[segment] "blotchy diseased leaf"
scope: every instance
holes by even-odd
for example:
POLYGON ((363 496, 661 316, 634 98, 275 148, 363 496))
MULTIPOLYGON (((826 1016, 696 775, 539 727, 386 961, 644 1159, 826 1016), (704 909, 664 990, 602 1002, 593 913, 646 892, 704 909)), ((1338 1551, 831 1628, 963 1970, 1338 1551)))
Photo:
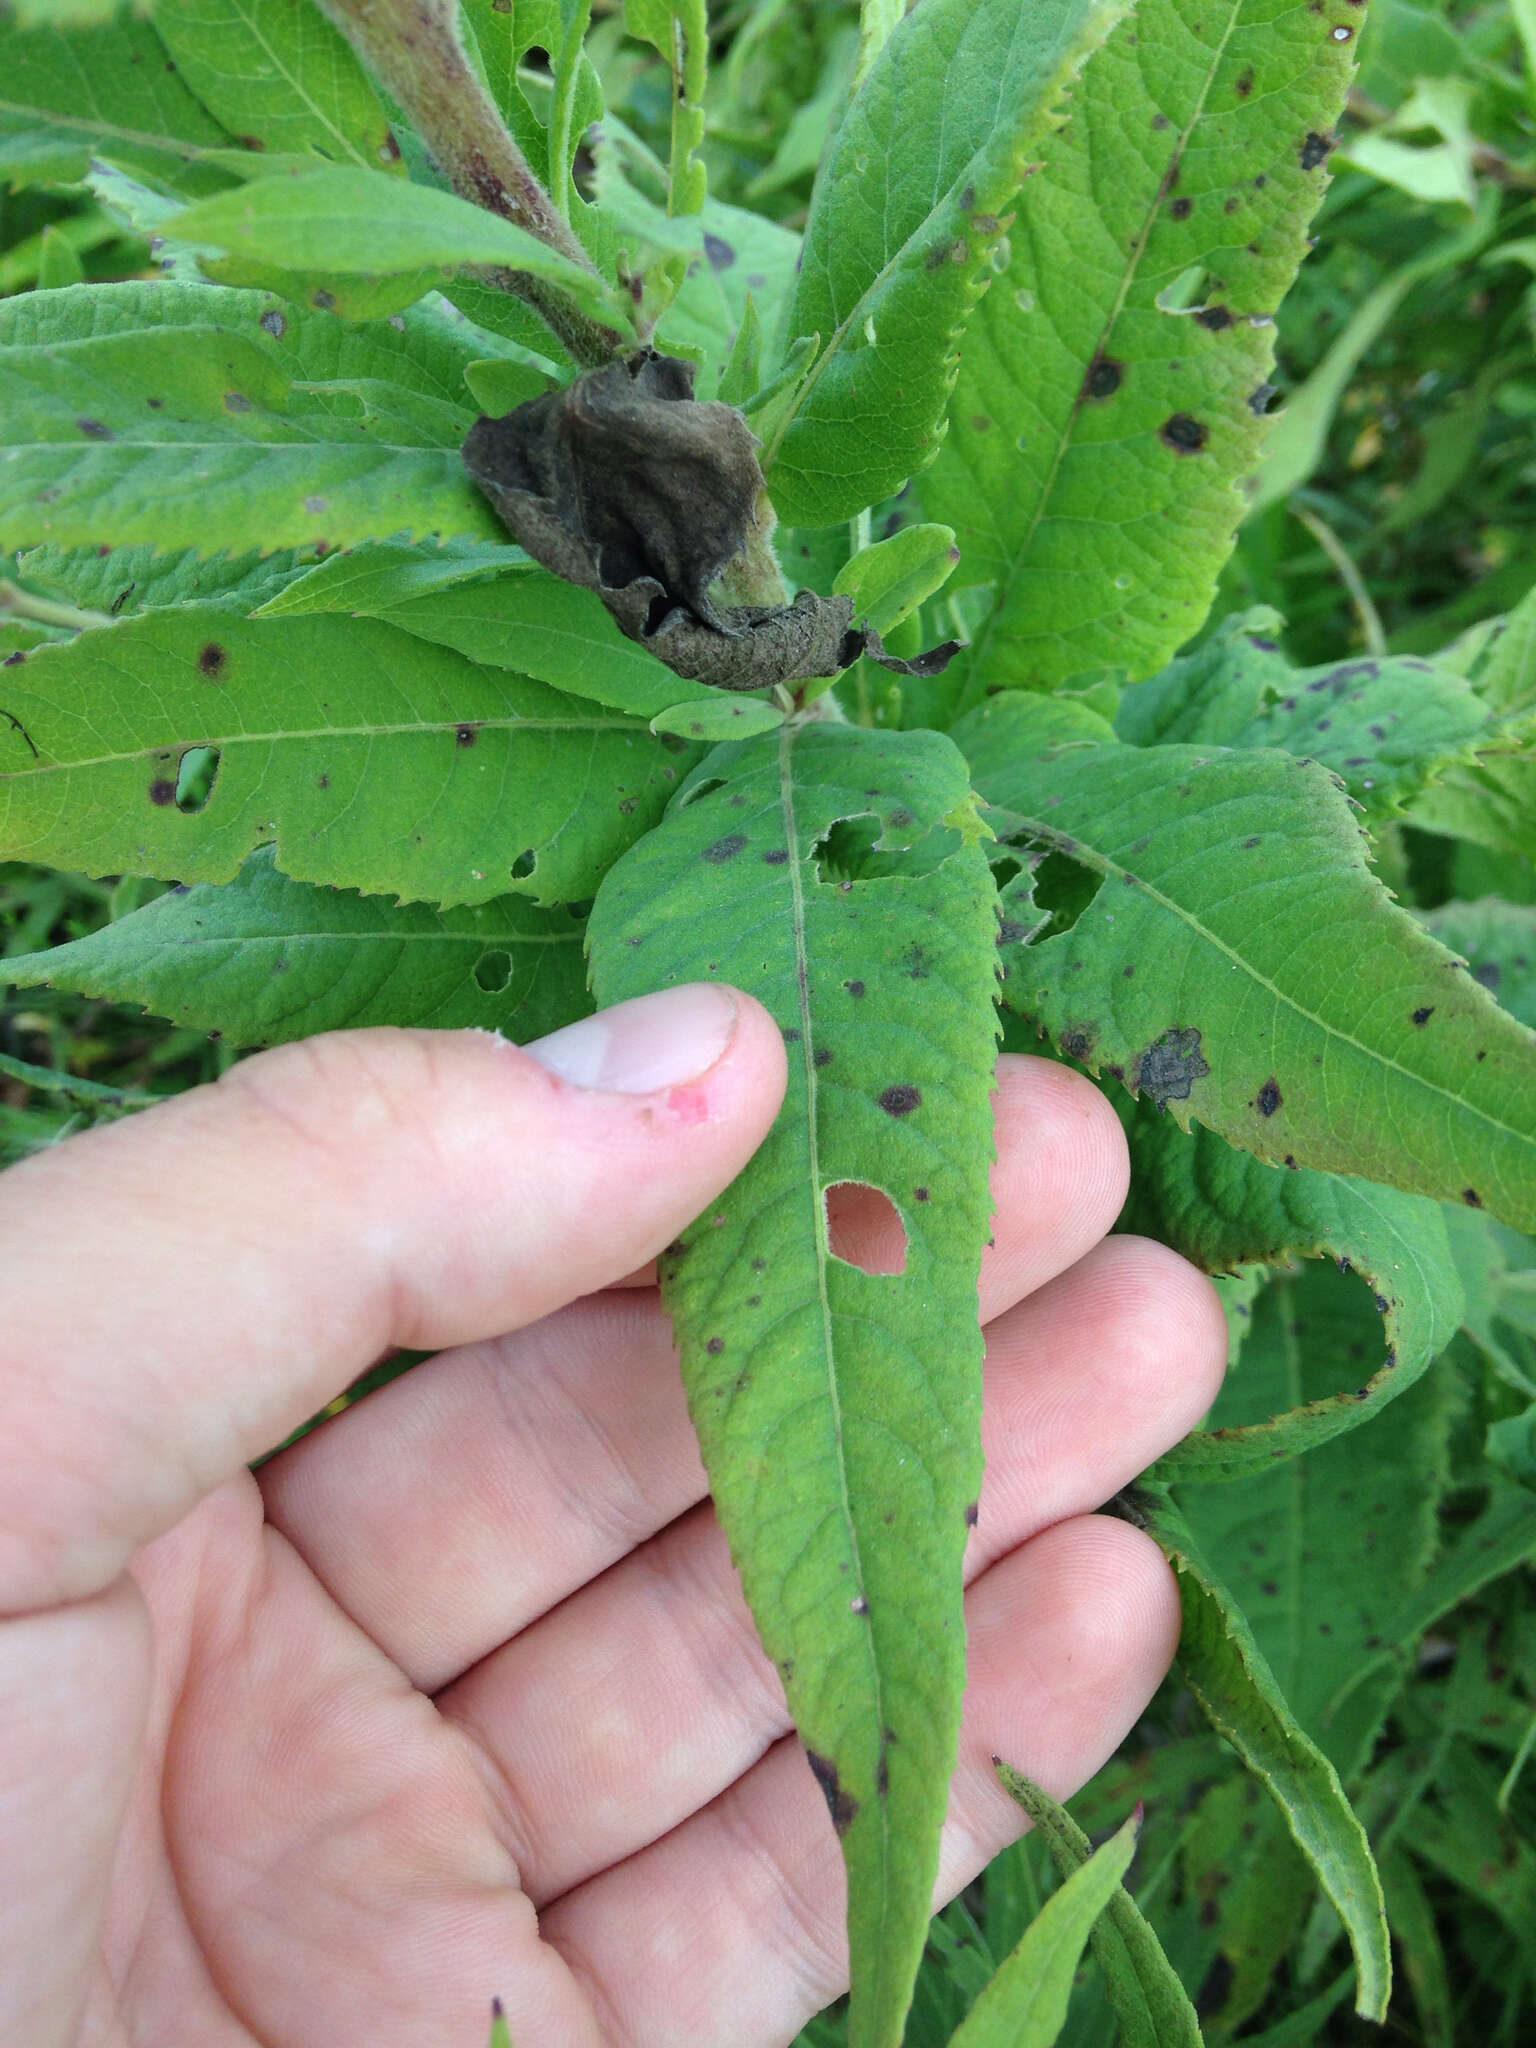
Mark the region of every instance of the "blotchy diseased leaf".
POLYGON ((48 544, 22 553, 17 568, 27 587, 83 609, 119 617, 148 609, 192 603, 220 602, 246 612, 304 574, 310 558, 298 550, 208 556, 191 549, 163 552, 147 544, 118 548, 62 548, 48 544))
POLYGON ((800 724, 708 754, 659 827, 617 864, 600 889, 589 927, 594 990, 601 1005, 694 977, 732 981, 760 998, 783 1028, 791 1064, 787 1097, 774 1130, 740 1179, 661 1260, 711 1487, 765 1645, 777 1663, 849 1864, 854 2013, 851 2042, 895 2043, 925 1937, 965 1669, 959 1567, 979 1474, 980 1347, 975 1286, 987 1227, 996 899, 976 835, 962 757, 937 733, 879 734, 825 724, 800 724), (826 1191, 848 1182, 879 1188, 895 1206, 907 1238, 901 1273, 869 1273, 835 1255, 829 1242, 826 1191), (855 855, 833 828, 867 818, 880 836, 855 855))
POLYGON ((35 653, 5 672, 0 703, 0 858, 196 882, 228 882, 255 848, 272 843, 281 869, 293 878, 448 904, 485 903, 512 891, 554 903, 588 898, 614 858, 658 817, 690 755, 685 742, 657 740, 639 723, 505 670, 491 671, 374 621, 318 617, 248 621, 217 605, 148 612, 35 653))
MULTIPOLYGON (((1033 880, 1060 908, 1034 944, 1005 946, 1005 1003, 1040 1022, 1066 1051, 1171 1111, 1180 1126, 1201 1122, 1264 1161, 1345 1172, 1491 1211, 1527 1229, 1536 1221, 1536 1043, 1389 895, 1368 869, 1360 828, 1339 786, 1320 764, 1274 751, 1112 745, 1039 749, 1038 735, 1052 730, 1039 698, 1008 692, 962 722, 955 730, 986 800, 1012 816, 992 821, 1011 838, 1045 852, 1049 864, 1033 880)), ((1027 870, 1004 909, 1023 939, 1036 921, 1027 870)))
MULTIPOLYGON (((811 373, 768 441, 763 460, 776 508, 789 523, 814 527, 845 521, 893 492, 930 462, 939 444, 945 407, 957 370, 956 346, 977 301, 1006 255, 1005 227, 1033 158, 1065 111, 1066 89, 1081 62, 1124 10, 1117 0, 925 0, 891 34, 846 113, 817 180, 798 283, 784 317, 782 341, 819 334, 820 345, 811 373)), ((960 528, 949 510, 934 515, 960 528)))
POLYGON ((1334 772, 1371 821, 1403 815, 1410 800, 1456 765, 1475 761, 1479 748, 1501 744, 1501 736, 1486 702, 1465 678, 1451 669, 1412 657, 1363 656, 1304 670, 1291 668, 1274 643, 1268 610, 1225 620, 1206 645, 1125 694, 1115 723, 1119 737, 1139 746, 1176 740, 1246 749, 1275 748, 1318 761, 1334 772))
POLYGON ((49 986, 144 1008, 187 1027, 218 1031, 231 1045, 256 1046, 287 1042, 325 1031, 375 1025, 494 1029, 523 1042, 588 1014, 581 924, 562 909, 543 909, 515 896, 447 911, 293 881, 276 870, 269 848, 254 854, 230 884, 177 889, 82 939, 7 962, 7 976, 21 987, 49 986))
POLYGON ((1210 1273, 1304 1258, 1332 1257, 1348 1270, 1365 1320, 1346 1344, 1322 1350, 1303 1396, 1275 1400, 1241 1365, 1232 1376, 1217 1427, 1194 1432, 1158 1463, 1159 1476, 1168 1480, 1233 1478, 1272 1469, 1278 1462, 1366 1423, 1413 1384, 1454 1335, 1464 1315, 1463 1292, 1438 1203, 1334 1173, 1271 1167, 1198 1126, 1187 1132, 1143 1102, 1125 1116, 1132 1157, 1132 1189, 1120 1227, 1155 1236, 1210 1273))
POLYGON ((0 303, 0 407, 7 425, 0 451, 0 546, 142 543, 201 552, 339 545, 415 531, 506 538, 464 474, 456 449, 472 418, 462 373, 485 352, 483 341, 424 306, 375 325, 352 327, 269 296, 206 285, 130 282, 23 294, 0 303))
POLYGON ((926 514, 955 526, 962 550, 961 580, 997 584, 995 607, 970 652, 965 703, 1002 686, 1047 689, 1068 676, 1112 664, 1148 676, 1200 627, 1244 509, 1236 484, 1258 464, 1277 309, 1306 250, 1305 228, 1327 185, 1325 163, 1350 76, 1359 10, 1340 0, 1143 0, 1084 68, 1065 127, 1042 145, 1043 167, 1023 193, 1008 265, 971 320, 944 448, 923 489, 926 514))
MULTIPOLYGON (((382 104, 348 44, 315 5, 294 6, 291 0, 155 0, 154 28, 186 86, 223 125, 245 145, 266 152, 307 152, 372 168, 404 168, 382 104)), ((81 53, 91 62, 90 44, 81 53)))
MULTIPOLYGON (((1112 1894, 1102 1917, 1095 1922, 1089 1940, 1104 1976, 1110 2003, 1120 2028, 1122 2048, 1202 2048, 1202 2038, 1195 2010, 1154 1930, 1123 1883, 1112 1894)), ((1010 1796, 1022 1807, 1045 1838, 1059 1874, 1065 1879, 1088 1862, 1094 1851, 1089 1837, 1071 1816, 1036 1785, 1000 1762, 997 1773, 1010 1796)))
POLYGON ((1199 1551, 1195 1538, 1167 1490, 1147 1481, 1138 1497, 1145 1524, 1164 1550, 1178 1578, 1183 1614, 1179 1659, 1181 1672, 1215 1727, 1267 1785, 1348 1933, 1358 1968, 1356 2011, 1378 2022, 1384 2017, 1391 1988, 1391 1957, 1380 1884, 1364 1829, 1347 1801, 1334 1767, 1298 1723, 1236 1602, 1199 1551))
POLYGON ((1064 2026, 1078 1963, 1100 1917, 1117 1891, 1135 1852, 1140 1829, 1139 1812, 1074 1870, 1048 1899, 951 2038, 951 2048, 1053 2048, 1064 2026))

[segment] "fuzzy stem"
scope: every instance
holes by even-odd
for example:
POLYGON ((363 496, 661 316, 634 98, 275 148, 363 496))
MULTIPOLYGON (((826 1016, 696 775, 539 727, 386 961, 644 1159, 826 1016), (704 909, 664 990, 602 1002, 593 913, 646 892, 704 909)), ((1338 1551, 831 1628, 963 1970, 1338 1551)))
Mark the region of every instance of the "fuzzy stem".
POLYGON ((0 614, 25 619, 37 624, 79 631, 88 630, 112 624, 113 620, 109 613, 83 609, 37 596, 8 579, 0 579, 0 614))
MULTIPOLYGON (((502 123, 494 103, 468 61, 457 36, 457 0, 317 0, 322 11, 346 37, 367 68, 410 117, 435 161, 461 196, 525 229, 557 252, 591 270, 590 259, 502 123)), ((574 307, 558 289, 513 269, 499 268, 483 272, 489 282, 525 300, 545 320, 577 363, 599 366, 625 350, 625 337, 574 307)))

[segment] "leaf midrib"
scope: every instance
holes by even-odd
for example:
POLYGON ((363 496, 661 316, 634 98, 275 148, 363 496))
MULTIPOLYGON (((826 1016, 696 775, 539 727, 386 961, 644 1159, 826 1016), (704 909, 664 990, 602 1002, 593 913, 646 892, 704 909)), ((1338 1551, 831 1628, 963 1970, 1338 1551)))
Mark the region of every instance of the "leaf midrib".
MULTIPOLYGON (((1531 1132, 1508 1125, 1471 1102, 1409 1068, 1304 1007, 1302 1003, 1280 988, 1198 918, 1139 874, 1134 878, 1138 892, 1158 905, 1216 951, 1283 1007, 1327 1036, 1413 1084, 1441 1097, 1449 1106, 1483 1121, 1496 1133, 1532 1145, 1531 1132)), ((1123 879, 1131 873, 1108 855, 1097 852, 1081 838, 1073 836, 1069 854, 1106 876, 1123 879)), ((1022 812, 1013 812, 1033 835, 1058 846, 1065 835, 1060 827, 1022 812)))

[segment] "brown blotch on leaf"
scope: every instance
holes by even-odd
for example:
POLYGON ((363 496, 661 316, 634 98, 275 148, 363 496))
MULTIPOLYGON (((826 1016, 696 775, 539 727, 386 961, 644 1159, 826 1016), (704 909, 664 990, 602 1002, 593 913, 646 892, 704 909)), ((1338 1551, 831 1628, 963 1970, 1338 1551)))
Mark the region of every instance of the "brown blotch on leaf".
POLYGON ((824 598, 804 588, 789 605, 751 606, 716 602, 709 589, 752 538, 763 481, 751 429, 733 406, 693 398, 694 365, 647 349, 589 372, 501 417, 479 419, 463 444, 463 462, 506 526, 533 557, 554 574, 596 593, 621 630, 678 674, 717 688, 743 690, 836 675, 862 654, 903 673, 938 674, 957 650, 953 642, 903 663, 887 653, 873 628, 854 625, 854 600, 847 596, 824 598))
POLYGON ((910 1084, 896 1084, 884 1090, 878 1098, 879 1106, 893 1117, 905 1117, 922 1104, 921 1090, 910 1084))
POLYGON ((1071 1029, 1063 1033, 1060 1040, 1062 1049, 1068 1056, 1085 1062, 1089 1059, 1092 1049, 1092 1036, 1089 1031, 1081 1029, 1071 1029))
POLYGON ((1124 380, 1124 364, 1101 353, 1091 363, 1084 379, 1083 392, 1086 399, 1102 400, 1114 395, 1121 387, 1124 380))
POLYGON ((1250 64, 1239 76, 1235 82, 1235 88, 1239 96, 1245 98, 1251 94, 1255 81, 1255 74, 1254 69, 1250 64))
POLYGON ((1188 1100, 1196 1081, 1208 1075, 1211 1070, 1202 1053, 1202 1032, 1193 1028, 1175 1028, 1165 1033, 1137 1056, 1132 1065, 1130 1084, 1133 1092, 1146 1094, 1160 1110, 1169 1100, 1188 1100))
POLYGON ((738 833, 724 836, 703 850, 702 859, 711 864, 724 864, 739 854, 748 845, 746 835, 738 833))
POLYGON ((1255 1105, 1261 1116, 1267 1118, 1273 1115, 1282 1104, 1283 1097, 1276 1079, 1271 1076, 1261 1087, 1255 1099, 1255 1105))
POLYGON ((174 781, 166 778, 157 778, 149 785, 149 796, 152 803, 159 807, 167 807, 175 802, 176 786, 174 781))
POLYGON ((210 681, 217 681, 222 677, 228 665, 228 651, 219 643, 210 641, 203 646, 197 658, 197 665, 201 674, 210 681))
POLYGON ((1208 428, 1188 414, 1180 412, 1170 417, 1159 430, 1159 437, 1168 447, 1181 456, 1194 454, 1203 450, 1209 439, 1208 428))
POLYGON ((808 1764, 826 1800, 834 1828, 841 1838, 852 1824, 859 1810, 857 1801, 842 1787, 836 1766, 831 1760, 808 1748, 806 1752, 808 1764))

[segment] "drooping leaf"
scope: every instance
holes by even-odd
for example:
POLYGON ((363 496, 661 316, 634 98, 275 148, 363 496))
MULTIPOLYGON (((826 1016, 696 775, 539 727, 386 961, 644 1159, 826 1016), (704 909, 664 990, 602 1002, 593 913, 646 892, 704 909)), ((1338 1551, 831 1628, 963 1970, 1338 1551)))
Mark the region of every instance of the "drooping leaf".
POLYGON ((595 595, 528 563, 516 573, 474 583, 444 573, 437 588, 424 588, 429 570, 413 563, 407 581, 401 561, 376 580, 368 568, 386 552, 373 548, 360 557, 333 558, 281 596, 277 609, 285 615, 321 611, 377 617, 425 641, 449 647, 490 668, 510 667, 645 720, 680 703, 710 704, 719 694, 703 684, 686 681, 621 633, 595 595))
POLYGON ((1065 2022, 1078 1961, 1100 1917, 1116 1894, 1136 1849, 1140 1818, 1136 1813, 1053 1893, 951 2039, 951 2048, 1054 2048, 1065 2022))
POLYGON ((4 975, 21 987, 51 986, 145 1009, 242 1046, 272 1045, 331 1030, 378 1024, 493 1029, 522 1042, 588 1014, 581 925, 564 910, 539 908, 514 895, 448 912, 291 880, 276 869, 269 848, 252 856, 231 883, 173 891, 82 939, 6 962, 4 975))
POLYGON ((1120 738, 1136 745, 1183 741, 1246 749, 1274 748, 1320 761, 1342 779, 1350 795, 1373 820, 1403 814, 1408 802, 1453 765, 1473 761, 1479 746, 1498 741, 1487 704, 1467 680, 1453 671, 1414 657, 1363 657, 1304 670, 1289 667, 1271 637, 1272 612, 1227 619, 1206 645, 1124 695, 1115 723, 1120 738))
POLYGON ((448 191, 387 178, 382 171, 335 167, 284 179, 267 178, 203 200, 170 219, 167 230, 182 240, 218 245, 244 263, 325 274, 377 277, 494 264, 542 278, 600 319, 627 325, 626 310, 602 279, 513 223, 448 191))
POLYGON ((1132 1190, 1120 1227, 1155 1235, 1208 1272, 1328 1256, 1351 1271, 1364 1327, 1317 1359, 1320 1374, 1296 1400, 1270 1399, 1271 1386, 1240 1371, 1232 1378, 1218 1427, 1194 1432, 1158 1463, 1164 1479, 1225 1479, 1267 1472, 1278 1462, 1373 1420, 1381 1408, 1408 1390, 1451 1339, 1463 1315, 1463 1295, 1439 1204, 1341 1175, 1268 1166, 1203 1129, 1184 1132, 1143 1102, 1125 1115, 1132 1156, 1132 1190))
POLYGON ((127 16, 95 28, 87 35, 70 34, 63 25, 24 28, 12 17, 0 16, 0 128, 12 135, 26 134, 63 143, 73 139, 90 151, 185 193, 213 192, 228 181, 222 172, 203 167, 197 160, 202 152, 230 147, 234 139, 206 109, 171 64, 150 23, 127 16))
POLYGON ((1265 0, 1144 0, 1086 66, 1065 127, 1042 147, 1043 166, 1024 196, 1007 266, 971 323, 944 448, 923 493, 927 513, 957 528, 966 583, 996 583, 995 603, 970 652, 963 703, 1001 686, 1046 689, 1074 674, 1111 664, 1150 675, 1201 625, 1243 511, 1237 483, 1255 467, 1265 431, 1260 414, 1273 357, 1274 315, 1306 250, 1305 228, 1327 185, 1325 158, 1350 78, 1354 23, 1265 0))
POLYGON ((227 130, 248 148, 277 153, 308 152, 369 168, 404 169, 385 109, 345 40, 316 6, 285 0, 155 0, 154 28, 186 86, 227 130))
MULTIPOLYGON (((1066 89, 1080 65, 1123 11, 1118 0, 1043 0, 1022 11, 1014 0, 926 0, 889 35, 845 115, 816 183, 801 269, 784 318, 783 341, 817 333, 822 342, 809 376, 768 440, 762 463, 780 516, 807 527, 834 524, 891 495, 934 457, 957 368, 956 343, 1003 254, 1004 226, 1029 167, 1063 114, 1066 89)), ((961 529, 949 506, 937 516, 961 529)))
POLYGON ((484 903, 513 890, 549 903, 588 898, 611 861, 658 816, 675 783, 681 758, 639 724, 506 670, 490 671, 376 622, 319 617, 249 621, 218 606, 150 612, 32 654, 6 677, 5 706, 16 725, 0 729, 0 855, 99 873, 131 873, 191 881, 228 882, 258 845, 270 844, 290 877, 450 904, 484 903), (215 756, 211 789, 188 787, 188 772, 209 749, 215 756))
MULTIPOLYGON (((1279 1471, 1250 1471, 1237 1486, 1180 1485, 1179 1501, 1203 1555, 1241 1608, 1292 1712, 1349 1783, 1363 1768, 1391 1698, 1407 1673, 1406 1661, 1392 1657, 1335 1709, 1333 1698, 1384 1641, 1396 1612, 1423 1580, 1438 1542, 1438 1507, 1449 1476, 1448 1432, 1455 1377, 1442 1369, 1428 1373, 1387 1412, 1358 1434, 1323 1444, 1279 1471)), ((1210 1419, 1213 1428, 1327 1399, 1357 1350, 1372 1345, 1374 1316, 1368 1297, 1329 1268, 1310 1264, 1301 1274, 1278 1276, 1257 1299, 1240 1369, 1230 1377, 1210 1419)))
POLYGON ((707 755, 661 825, 615 866, 599 892, 589 928, 594 990, 601 1005, 697 976, 729 980, 758 996, 783 1027, 790 1055, 789 1091, 775 1129, 739 1180, 661 1261, 712 1491, 765 1645, 776 1661, 848 1861, 854 2008, 849 2039, 863 2048, 897 2041, 924 1939, 964 1680, 959 1564, 979 1472, 979 1348, 975 1287, 986 1222, 996 909, 959 754, 937 733, 878 734, 830 724, 787 724, 776 734, 707 755), (868 1273, 836 1256, 828 1237, 826 1190, 846 1182, 876 1187, 894 1204, 907 1238, 901 1273, 868 1273))
POLYGON ((25 295, 0 303, 0 402, 7 428, 0 454, 0 546, 142 543, 204 552, 343 545, 417 530, 506 539, 463 471, 457 449, 473 418, 463 380, 464 365, 483 355, 483 341, 425 306, 374 327, 353 328, 271 298, 204 285, 134 282, 25 295))
POLYGON ((1183 1615, 1179 1660, 1183 1675, 1214 1726, 1267 1785, 1348 1933, 1358 1969, 1356 2011, 1379 2022, 1385 2016, 1391 1985, 1390 1951, 1380 1884, 1365 1833, 1345 1797, 1334 1767, 1299 1726, 1239 1608, 1201 1555, 1189 1527, 1165 1489, 1148 1483, 1140 1496, 1148 1527, 1167 1555, 1178 1579, 1183 1615))
POLYGON ((1369 870, 1349 803, 1321 765, 1283 753, 1184 747, 1055 746, 1038 698, 1010 692, 960 723, 955 736, 1008 836, 1049 851, 1050 869, 1019 878, 1011 925, 1026 938, 1038 920, 1030 905, 1047 876, 1063 898, 1047 932, 1004 950, 1006 1003, 1042 1024, 1065 1050, 1171 1111, 1182 1127, 1199 1121, 1262 1159, 1339 1171, 1487 1209, 1520 1226, 1536 1220, 1536 1045, 1463 969, 1394 904, 1369 870))
MULTIPOLYGON (((1123 1884, 1110 1898, 1102 1917, 1095 1921, 1090 1938, 1121 2033, 1123 2048, 1202 2048, 1197 2014, 1147 1919, 1123 1884)), ((996 1767, 1004 1787, 1044 1835, 1059 1873, 1065 1879, 1088 1863, 1093 1852, 1089 1837, 1065 1809, 1055 1804, 1042 1789, 1001 1762, 996 1767)))

